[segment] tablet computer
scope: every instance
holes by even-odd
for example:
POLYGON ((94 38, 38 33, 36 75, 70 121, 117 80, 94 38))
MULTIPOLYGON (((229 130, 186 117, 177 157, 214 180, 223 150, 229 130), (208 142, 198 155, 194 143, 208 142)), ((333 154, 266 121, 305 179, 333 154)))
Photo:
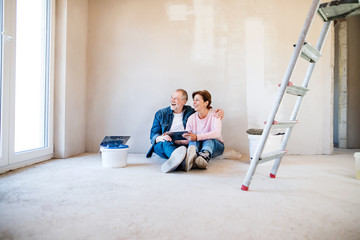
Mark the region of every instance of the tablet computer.
POLYGON ((166 134, 170 136, 171 137, 173 141, 180 140, 185 140, 187 139, 181 136, 185 133, 188 133, 188 131, 179 131, 177 132, 167 132, 166 134))

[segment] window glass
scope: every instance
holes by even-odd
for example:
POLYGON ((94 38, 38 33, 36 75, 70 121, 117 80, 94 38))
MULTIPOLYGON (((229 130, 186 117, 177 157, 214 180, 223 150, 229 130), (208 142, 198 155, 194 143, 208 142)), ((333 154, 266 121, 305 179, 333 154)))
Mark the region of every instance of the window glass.
POLYGON ((16 39, 15 82, 15 145, 14 143, 15 152, 21 152, 46 147, 47 145, 47 118, 48 106, 47 102, 48 96, 48 77, 47 64, 48 46, 47 42, 48 38, 47 33, 47 8, 45 0, 17 0, 16 9, 16 39))

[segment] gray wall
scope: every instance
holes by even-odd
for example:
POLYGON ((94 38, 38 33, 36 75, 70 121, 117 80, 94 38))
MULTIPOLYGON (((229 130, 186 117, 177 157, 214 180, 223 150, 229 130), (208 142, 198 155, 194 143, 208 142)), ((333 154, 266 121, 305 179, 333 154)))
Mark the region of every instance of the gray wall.
POLYGON ((334 66, 335 64, 334 71, 334 100, 333 107, 334 105, 333 112, 334 110, 333 127, 333 138, 334 146, 337 147, 339 146, 339 133, 338 135, 339 127, 339 98, 339 30, 340 24, 336 24, 338 25, 335 25, 335 37, 334 41, 335 45, 334 58, 334 66))
POLYGON ((360 148, 360 15, 353 17, 348 19, 348 109, 347 113, 348 125, 347 123, 348 131, 348 135, 347 148, 360 148))

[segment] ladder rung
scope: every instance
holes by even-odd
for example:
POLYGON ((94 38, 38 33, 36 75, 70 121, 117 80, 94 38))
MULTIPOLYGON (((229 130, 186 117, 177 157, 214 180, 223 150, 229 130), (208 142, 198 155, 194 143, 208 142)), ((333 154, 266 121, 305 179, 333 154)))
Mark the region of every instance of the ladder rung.
POLYGON ((286 153, 288 152, 285 150, 277 150, 279 151, 270 152, 262 155, 259 160, 259 163, 262 163, 272 160, 279 158, 280 158, 286 153))
POLYGON ((297 96, 304 96, 309 89, 299 86, 291 85, 293 86, 289 86, 286 88, 286 92, 289 94, 291 94, 297 96))
MULTIPOLYGON (((275 121, 273 122, 273 126, 271 127, 276 128, 290 128, 292 127, 297 123, 299 122, 296 120, 294 121, 275 121)), ((268 123, 265 120, 264 124, 268 123)))
POLYGON ((301 50, 301 57, 302 57, 306 60, 312 63, 315 62, 317 62, 320 56, 321 56, 320 52, 309 44, 305 42, 301 50))

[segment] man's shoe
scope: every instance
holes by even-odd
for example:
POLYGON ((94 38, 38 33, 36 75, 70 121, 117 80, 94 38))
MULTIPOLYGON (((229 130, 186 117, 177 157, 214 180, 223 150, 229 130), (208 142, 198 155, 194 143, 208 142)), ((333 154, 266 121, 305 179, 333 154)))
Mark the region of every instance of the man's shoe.
POLYGON ((168 173, 174 170, 181 164, 184 159, 186 155, 186 148, 185 146, 181 146, 176 149, 175 149, 168 160, 161 165, 161 171, 164 173, 168 173))
POLYGON ((210 153, 206 151, 204 152, 200 152, 198 157, 195 159, 195 163, 197 167, 198 168, 202 169, 206 169, 208 165, 208 161, 210 160, 210 153))
POLYGON ((188 147, 187 152, 186 158, 185 161, 185 171, 187 172, 192 168, 196 157, 197 157, 196 148, 194 145, 192 145, 188 147))

